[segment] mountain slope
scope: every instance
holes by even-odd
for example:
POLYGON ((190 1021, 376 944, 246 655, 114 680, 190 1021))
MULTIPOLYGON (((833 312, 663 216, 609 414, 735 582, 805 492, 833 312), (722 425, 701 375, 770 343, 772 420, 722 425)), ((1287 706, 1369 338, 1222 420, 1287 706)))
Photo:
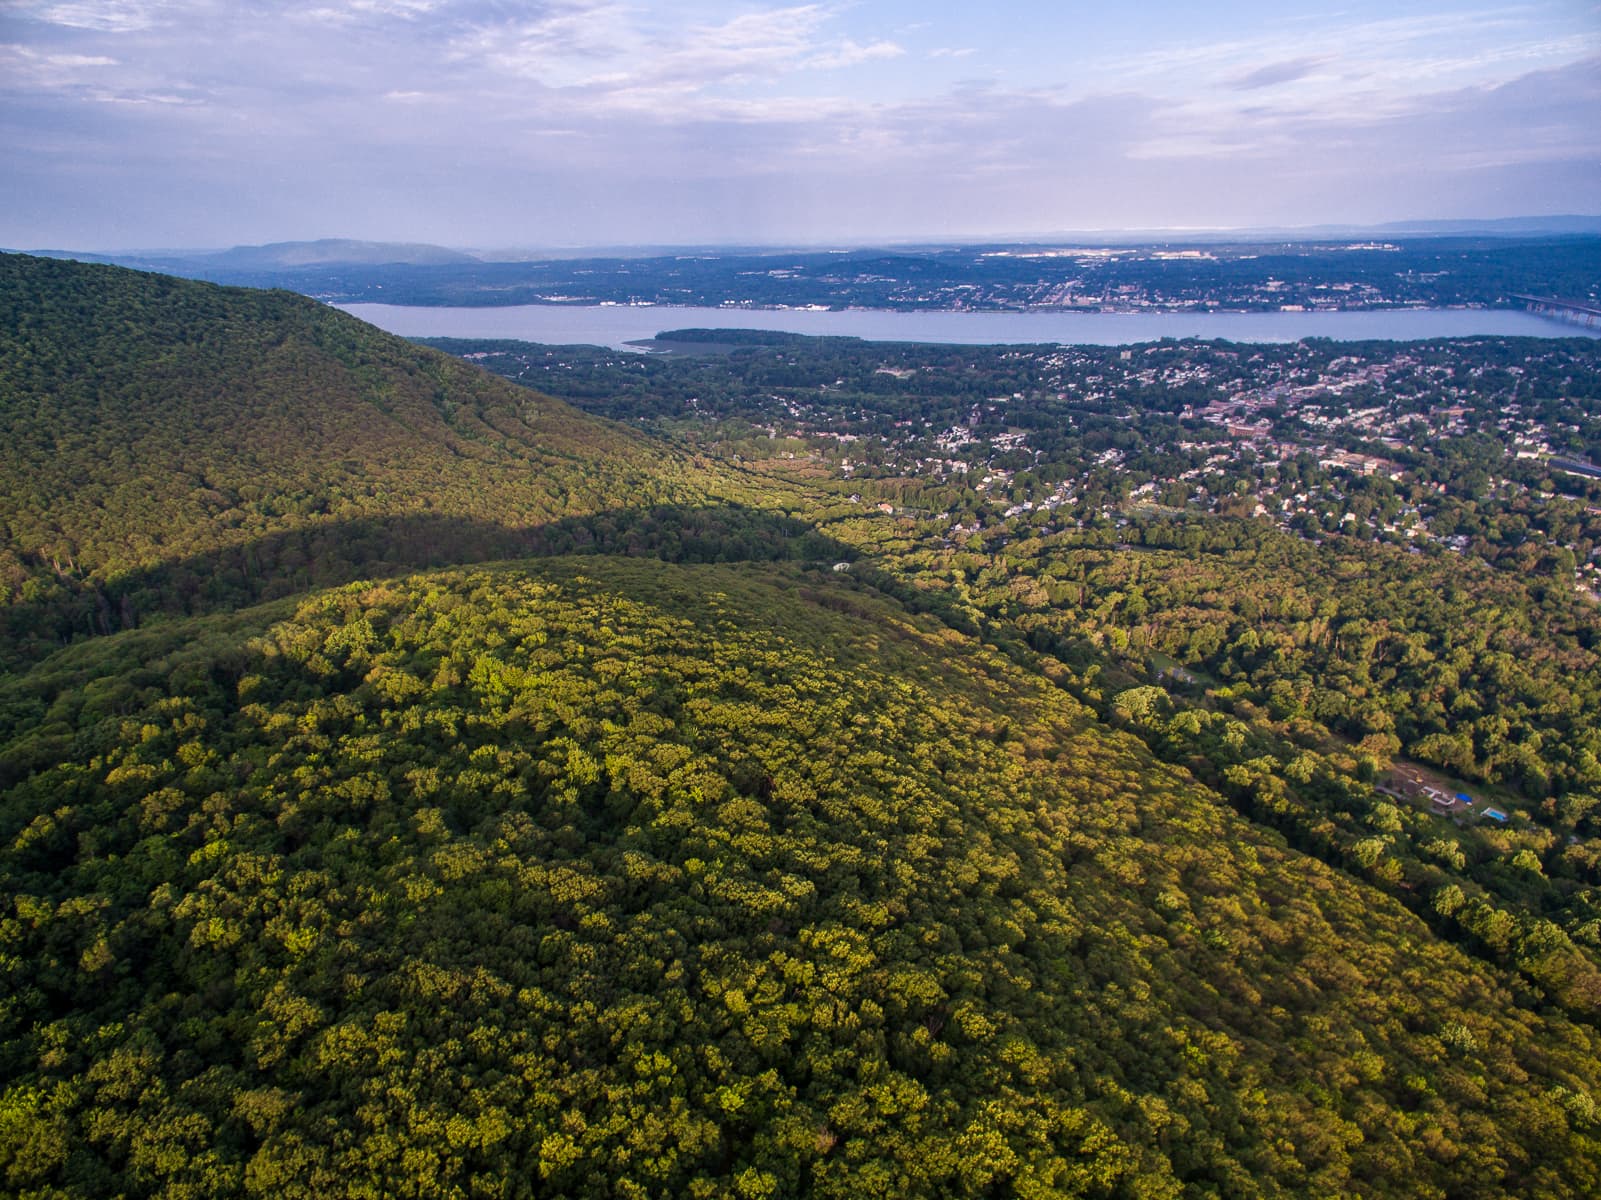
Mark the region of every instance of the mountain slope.
POLYGON ((173 250, 126 253, 102 253, 65 250, 38 250, 29 252, 37 256, 78 261, 113 264, 141 270, 172 271, 194 279, 214 274, 290 272, 328 267, 375 266, 429 266, 474 264, 480 260, 471 254, 427 243, 398 243, 329 238, 325 239, 236 246, 222 251, 173 250))
POLYGON ((1587 1195, 1600 1183, 1592 1104, 1601 1073, 1593 1032, 1526 1009, 1500 978, 1439 942, 1396 904, 1289 850, 1048 686, 966 639, 826 575, 783 569, 561 559, 348 587, 287 607, 119 635, 65 651, 3 692, 12 760, 54 737, 56 759, 0 801, 1 884, 15 906, 0 931, 8 972, 0 1161, 13 1188, 61 1186, 70 1194, 489 1195, 1587 1195))
POLYGON ((506 524, 540 521, 577 507, 600 508, 606 495, 644 487, 657 459, 638 442, 555 401, 542 402, 460 363, 411 347, 339 313, 290 294, 219 288, 123 270, 8 256, 0 259, 0 360, 5 368, 0 497, 23 553, 47 556, 104 577, 167 559, 175 546, 188 553, 312 520, 422 511, 500 510, 506 524), (582 489, 576 505, 563 498, 574 487, 582 489))
MULTIPOLYGON (((726 508, 742 488, 728 473, 692 463, 626 431, 289 293, 227 289, 115 268, 5 255, 0 266, 0 602, 13 605, 12 637, 53 640, 135 624, 156 612, 242 603, 389 567, 467 561, 626 539, 659 506, 726 508), (584 520, 608 512, 603 528, 584 520)), ((697 521, 752 526, 754 517, 726 515, 697 521)))
POLYGON ((318 240, 239 246, 214 254, 199 256, 200 264, 221 269, 296 269, 308 267, 354 264, 377 265, 397 264, 418 265, 469 264, 478 261, 473 255, 430 244, 377 242, 331 238, 318 240))

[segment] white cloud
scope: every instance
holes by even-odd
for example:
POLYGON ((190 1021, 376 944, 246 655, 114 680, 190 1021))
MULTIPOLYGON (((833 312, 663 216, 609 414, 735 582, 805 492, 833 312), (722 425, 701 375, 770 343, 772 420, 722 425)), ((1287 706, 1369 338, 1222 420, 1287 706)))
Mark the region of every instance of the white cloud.
POLYGON ((204 103, 195 97, 162 92, 128 93, 95 92, 91 95, 93 100, 99 103, 123 105, 158 105, 172 107, 193 107, 204 103))
POLYGON ((808 4, 743 12, 719 21, 686 24, 676 20, 649 21, 649 14, 633 6, 601 0, 557 4, 536 19, 481 25, 456 40, 451 51, 457 62, 479 62, 496 71, 524 78, 548 87, 586 89, 595 93, 594 101, 628 107, 657 104, 668 98, 685 99, 722 89, 772 81, 805 70, 837 69, 904 56, 905 48, 887 39, 863 42, 826 35, 835 13, 820 4, 808 4))
POLYGON ((440 10, 449 0, 345 0, 345 8, 358 15, 367 14, 412 18, 440 10))
POLYGON ((118 60, 109 56, 41 51, 20 44, 0 44, 0 69, 14 87, 20 85, 43 91, 75 87, 104 75, 104 69, 117 66, 118 60))
POLYGON ((107 33, 128 33, 142 31, 155 24, 160 13, 172 6, 162 0, 98 0, 98 2, 26 3, 15 6, 25 15, 50 24, 107 33))
POLYGON ((865 62, 886 60, 904 56, 906 52, 902 46, 889 41, 879 41, 864 46, 848 39, 838 46, 806 60, 803 65, 810 68, 829 69, 853 66, 865 62))
POLYGON ((1287 28, 1207 43, 1160 46, 1104 63, 1104 74, 1124 82, 1172 94, 1197 93, 1207 86, 1238 86, 1240 81, 1276 65, 1302 63, 1316 69, 1275 82, 1294 83, 1309 79, 1331 93, 1353 79, 1380 80, 1393 91, 1416 93, 1430 90, 1444 80, 1495 82, 1537 63, 1551 65, 1601 51, 1601 31, 1552 38, 1544 27, 1528 19, 1527 10, 1506 9, 1493 16, 1481 11, 1403 17, 1328 25, 1310 37, 1304 28, 1287 28))
POLYGON ((453 62, 485 67, 495 72, 528 78, 552 87, 579 86, 608 73, 615 73, 644 53, 646 44, 635 28, 632 9, 613 3, 568 4, 559 5, 539 17, 479 24, 452 39, 447 53, 453 62))
POLYGON ((116 66, 119 60, 108 56, 40 52, 19 44, 2 44, 0 48, 0 53, 16 60, 37 64, 41 66, 68 69, 74 68, 116 66))

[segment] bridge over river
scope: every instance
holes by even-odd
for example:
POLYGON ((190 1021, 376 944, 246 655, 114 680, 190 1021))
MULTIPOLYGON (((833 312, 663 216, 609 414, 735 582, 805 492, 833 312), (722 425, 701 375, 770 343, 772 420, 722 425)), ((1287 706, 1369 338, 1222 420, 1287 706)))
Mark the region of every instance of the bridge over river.
POLYGON ((1524 302, 1532 312, 1573 322, 1588 328, 1601 327, 1601 306, 1591 302, 1520 294, 1514 294, 1513 298, 1524 302))

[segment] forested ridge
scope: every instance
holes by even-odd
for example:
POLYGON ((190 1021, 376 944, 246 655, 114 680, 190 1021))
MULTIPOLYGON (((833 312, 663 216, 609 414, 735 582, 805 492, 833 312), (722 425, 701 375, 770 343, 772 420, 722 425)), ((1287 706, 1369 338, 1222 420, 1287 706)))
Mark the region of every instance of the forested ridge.
POLYGON ((1256 832, 1053 689, 937 625, 821 578, 743 569, 571 560, 344 588, 226 629, 204 621, 76 648, 20 684, 82 732, 58 763, 11 790, 3 812, 14 913, 0 928, 12 973, 6 1037, 14 1185, 64 1181, 91 1192, 354 1194, 1063 1194, 1584 1194, 1596 1185, 1588 1099, 1600 1082, 1593 1031, 1521 1008, 1515 993, 1384 900, 1256 832))
MULTIPOLYGON (((1221 556, 1201 585, 1119 575, 1090 548, 1041 545, 1034 579, 977 545, 941 558, 898 522, 864 525, 827 494, 644 438, 297 300, 95 268, 0 261, 12 279, 0 409, 39 453, 12 457, 1 512, 14 579, 0 688, 0 1191, 26 1197, 1262 1196, 1583 1197, 1601 1191, 1601 1058, 1583 954, 1531 923, 1542 893, 1508 891, 1496 873, 1416 874, 1427 840, 1403 813, 1374 825, 1371 790, 1294 722, 1320 716, 1303 693, 1277 694, 1230 624, 1236 714, 1140 684, 1129 657, 1198 636, 1204 608, 1263 602, 1258 634, 1295 648, 1298 595, 1276 610, 1241 586, 1247 567, 1221 556), (1476 905, 1531 926, 1498 949, 1468 926, 1476 905), (206 510, 180 463, 198 463, 237 521, 206 510), (56 459, 44 451, 52 413, 84 417, 56 459), (1155 609, 1141 634, 1125 598, 1135 586, 1155 609), (150 435, 117 458, 118 421, 150 435)), ((1320 678, 1331 664, 1307 652, 1296 667, 1320 678)))
POLYGON ((421 349, 292 293, 230 289, 115 268, 3 254, 0 258, 0 516, 0 603, 11 609, 11 655, 75 636, 134 626, 153 615, 233 606, 371 573, 540 552, 667 544, 667 554, 713 554, 702 542, 747 543, 741 552, 777 554, 772 542, 794 534, 741 509, 753 490, 732 470, 689 458, 433 351, 421 349))

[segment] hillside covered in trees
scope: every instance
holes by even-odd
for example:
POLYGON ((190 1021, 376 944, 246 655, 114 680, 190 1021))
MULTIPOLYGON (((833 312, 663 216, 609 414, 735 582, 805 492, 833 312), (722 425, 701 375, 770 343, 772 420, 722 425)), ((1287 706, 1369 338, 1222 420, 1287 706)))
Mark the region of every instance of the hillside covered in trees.
POLYGON ((154 614, 233 606, 374 572, 600 545, 628 550, 676 539, 668 554, 716 553, 708 544, 773 555, 790 532, 739 510, 754 489, 736 473, 688 458, 435 352, 420 349, 290 292, 226 289, 116 268, 0 255, 0 509, 0 602, 11 608, 11 653, 71 636, 134 626, 154 614))
MULTIPOLYGON (((1529 965, 1419 913, 1406 884, 1310 841, 1272 802, 1335 780, 1334 756, 1292 757, 1260 727, 1134 688, 1116 651, 1042 610, 1034 624, 932 560, 921 584, 916 539, 848 519, 832 493, 622 429, 296 298, 1 256, 6 636, 0 690, 0 1190, 21 1196, 1107 1196, 1592 1196, 1601 1186, 1601 1035, 1573 946, 1529 965)), ((1104 583, 1060 547, 1042 584, 1090 604, 1104 583)))

